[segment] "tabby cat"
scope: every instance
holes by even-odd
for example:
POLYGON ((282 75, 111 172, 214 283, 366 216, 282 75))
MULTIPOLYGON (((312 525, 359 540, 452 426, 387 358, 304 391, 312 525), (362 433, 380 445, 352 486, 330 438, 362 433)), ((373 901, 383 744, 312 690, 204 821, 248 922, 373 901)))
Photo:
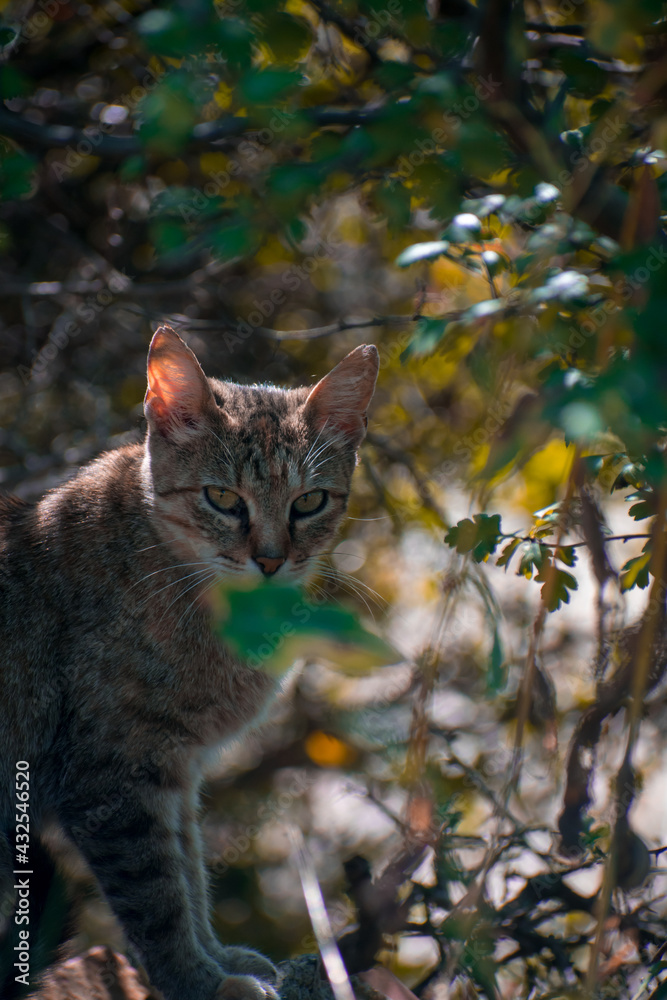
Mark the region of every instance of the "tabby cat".
POLYGON ((15 762, 29 762, 31 835, 53 817, 86 859, 154 985, 170 1000, 275 998, 276 971, 269 961, 248 949, 220 946, 208 921, 206 880, 197 821, 199 788, 204 768, 218 746, 267 712, 278 682, 235 658, 212 633, 205 594, 216 581, 240 584, 270 576, 293 586, 306 579, 341 524, 378 370, 378 350, 366 345, 356 348, 311 390, 239 385, 206 377, 192 351, 167 325, 156 331, 149 349, 145 441, 106 453, 33 506, 11 498, 0 499, 0 869, 6 897, 15 881, 15 762))

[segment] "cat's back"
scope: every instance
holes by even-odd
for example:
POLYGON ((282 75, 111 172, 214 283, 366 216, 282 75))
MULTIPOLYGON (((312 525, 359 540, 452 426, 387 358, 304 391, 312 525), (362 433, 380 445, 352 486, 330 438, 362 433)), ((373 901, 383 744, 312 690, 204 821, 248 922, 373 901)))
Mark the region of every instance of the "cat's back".
MULTIPOLYGON (((36 506, 12 495, 0 494, 0 636, 3 641, 3 653, 7 653, 7 643, 11 640, 12 624, 16 624, 15 606, 25 595, 25 584, 30 578, 30 565, 33 561, 36 538, 31 528, 35 515, 36 506)), ((6 656, 2 656, 2 662, 6 663, 6 656)))
POLYGON ((108 583, 125 560, 121 544, 112 544, 124 534, 131 536, 132 511, 127 508, 140 463, 141 449, 130 446, 105 455, 33 504, 8 495, 0 495, 0 706, 0 756, 33 760, 48 746, 61 716, 69 682, 67 672, 72 652, 91 632, 94 623, 105 618, 113 604, 113 592, 108 583))
MULTIPOLYGON (((48 739, 56 724, 60 692, 48 683, 44 652, 50 648, 49 636, 55 625, 47 609, 40 609, 39 602, 34 600, 34 565, 40 540, 35 530, 36 506, 11 495, 0 495, 0 778, 4 790, 12 788, 14 763, 27 759, 31 766, 39 756, 41 743, 48 739)), ((1 794, 0 799, 0 823, 5 826, 10 802, 1 794)))
POLYGON ((25 521, 27 516, 33 509, 33 505, 13 495, 0 493, 0 575, 0 581, 5 576, 9 548, 13 534, 25 521))

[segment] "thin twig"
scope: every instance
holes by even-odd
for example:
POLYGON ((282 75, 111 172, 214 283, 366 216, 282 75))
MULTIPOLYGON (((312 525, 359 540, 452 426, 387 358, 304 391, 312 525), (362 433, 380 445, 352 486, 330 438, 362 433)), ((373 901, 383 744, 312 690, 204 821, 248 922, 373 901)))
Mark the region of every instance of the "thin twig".
MULTIPOLYGON (((552 560, 547 569, 541 603, 533 625, 526 662, 519 693, 517 720, 512 762, 504 798, 505 803, 509 803, 509 797, 518 780, 520 768, 524 733, 530 710, 539 644, 548 611, 548 605, 557 577, 556 561, 552 560)), ((575 483, 580 457, 579 448, 574 457, 568 480, 566 494, 563 504, 563 511, 567 512, 575 487, 575 483)), ((565 517, 560 517, 555 547, 560 547, 565 533, 565 517)))
MULTIPOLYGON (((588 546, 588 542, 584 541, 563 544, 561 541, 550 543, 546 542, 539 538, 528 536, 507 535, 502 538, 518 538, 523 542, 536 542, 545 547, 553 549, 562 548, 574 548, 588 546)), ((606 536, 604 542, 624 541, 639 539, 646 539, 651 537, 650 533, 632 533, 629 534, 606 536)))
POLYGON ((664 575, 667 550, 667 533, 664 529, 665 511, 667 507, 667 487, 663 485, 659 493, 658 507, 654 522, 655 539, 651 560, 651 571, 654 577, 632 667, 632 698, 629 709, 628 735, 624 759, 618 772, 616 784, 616 817, 601 890, 597 926, 586 975, 585 985, 590 994, 594 994, 607 917, 616 880, 617 865, 622 832, 627 829, 627 816, 634 793, 632 757, 639 730, 651 665, 651 653, 659 625, 664 627, 664 575), (628 783, 631 793, 628 797, 628 783))
POLYGON ((290 340, 305 340, 316 339, 351 330, 375 327, 407 325, 422 317, 409 315, 401 316, 393 315, 391 316, 381 316, 360 320, 340 320, 327 326, 291 331, 284 331, 261 327, 256 327, 256 332, 262 336, 279 341, 290 340))
MULTIPOLYGON (((0 111, 0 134, 13 137, 31 146, 42 148, 66 148, 84 142, 90 143, 90 135, 81 129, 56 123, 47 125, 37 124, 3 107, 0 111)), ((187 141, 190 148, 207 148, 222 139, 238 137, 262 129, 261 124, 240 116, 230 116, 221 120, 198 123, 193 129, 187 141)), ((382 110, 348 109, 315 109, 301 110, 301 115, 318 127, 337 126, 353 127, 370 123, 381 115, 382 110)), ((95 134, 94 155, 105 159, 123 159, 131 155, 145 153, 145 146, 137 136, 122 136, 99 133, 95 134)))
POLYGON ((337 1000, 356 1000, 348 975, 335 939, 313 863, 301 831, 296 826, 291 826, 289 832, 310 918, 330 984, 337 1000))

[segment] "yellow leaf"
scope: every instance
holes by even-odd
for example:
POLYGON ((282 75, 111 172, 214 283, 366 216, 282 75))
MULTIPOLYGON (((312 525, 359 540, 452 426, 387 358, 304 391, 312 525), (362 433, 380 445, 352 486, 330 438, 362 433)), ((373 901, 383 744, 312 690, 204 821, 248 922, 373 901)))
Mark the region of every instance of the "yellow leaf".
POLYGON ((230 161, 228 157, 223 152, 209 152, 201 154, 199 162, 201 172, 207 175, 211 175, 222 172, 226 172, 230 161))
POLYGON ((231 106, 233 98, 233 91, 226 83, 221 82, 218 86, 213 99, 218 106, 223 109, 227 109, 231 106))

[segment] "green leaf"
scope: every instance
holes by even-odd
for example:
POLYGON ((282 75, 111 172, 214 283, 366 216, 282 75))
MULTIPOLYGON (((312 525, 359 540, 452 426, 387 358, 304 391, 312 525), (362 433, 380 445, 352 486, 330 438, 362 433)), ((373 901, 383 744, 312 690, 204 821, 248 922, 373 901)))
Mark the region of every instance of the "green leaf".
POLYGON ((446 238, 453 242, 457 243, 476 242, 481 235, 482 225, 478 217, 470 212, 459 214, 455 217, 445 233, 446 238))
POLYGON ((629 508, 628 514, 636 521, 642 520, 653 515, 654 513, 654 505, 651 501, 645 500, 635 504, 629 508))
POLYGON ((241 256, 247 256, 256 250, 258 243, 257 235, 248 222, 240 220, 217 226, 211 236, 211 248, 215 255, 221 259, 226 260, 241 256))
POLYGON ((247 68, 252 61, 254 35, 247 23, 240 18, 227 15, 223 17, 216 17, 216 24, 213 34, 214 42, 228 63, 235 68, 247 68))
POLYGON ((401 356, 401 360, 406 360, 412 356, 420 356, 431 354, 441 341, 449 323, 443 318, 423 317, 417 322, 413 336, 408 346, 401 356))
POLYGON ((403 186, 386 182, 377 186, 373 193, 375 205, 380 212, 386 217, 390 232, 397 235, 405 230, 408 225, 411 215, 411 204, 410 193, 403 186))
POLYGON ((152 92, 141 103, 141 113, 144 119, 139 132, 139 137, 149 150, 165 156, 176 155, 188 142, 197 119, 197 112, 191 91, 194 87, 194 81, 185 74, 179 73, 162 79, 152 92))
POLYGON ((381 61, 383 62, 373 70, 373 75, 383 88, 389 91, 405 87, 415 76, 415 68, 405 63, 389 59, 381 61))
POLYGON ((586 275, 574 270, 559 271, 550 277, 544 285, 532 291, 530 295, 531 301, 536 302, 558 301, 565 304, 580 305, 585 306, 589 292, 589 283, 586 275))
MULTIPOLYGON (((542 600, 546 602, 549 611, 554 611, 560 608, 562 603, 569 603, 570 599, 570 591, 578 590, 578 582, 573 575, 563 570, 556 570, 555 578, 553 587, 549 593, 546 591, 550 584, 546 581, 541 589, 541 594, 542 600)), ((540 582, 545 578, 547 566, 543 566, 536 578, 540 582)))
POLYGON ((363 627, 355 615, 340 606, 311 601, 298 588, 277 586, 267 582, 251 589, 241 590, 219 589, 213 598, 216 609, 214 616, 215 629, 220 638, 252 667, 277 675, 284 673, 297 659, 305 657, 324 657, 345 671, 356 674, 365 673, 374 668, 400 662, 401 655, 385 641, 363 627))
POLYGON ((607 81, 605 71, 595 63, 579 55, 570 49, 563 46, 555 50, 552 56, 555 65, 566 75, 568 88, 575 97, 586 100, 590 100, 596 97, 605 89, 607 81))
POLYGON ((545 561, 550 562, 550 551, 547 546, 542 545, 536 541, 529 542, 523 542, 524 550, 517 573, 517 575, 523 575, 528 579, 532 579, 534 567, 541 571, 545 561))
POLYGON ((461 318, 461 322, 480 320, 504 311, 506 307, 506 303, 500 299, 489 299, 476 303, 467 309, 461 318))
POLYGON ((508 269, 508 263, 506 259, 494 250, 486 250, 481 253, 481 257, 491 277, 495 277, 502 272, 508 269))
POLYGON ((627 463, 622 469, 615 480, 611 488, 611 492, 631 486, 636 490, 641 488, 645 483, 645 479, 643 475, 643 467, 634 463, 627 463))
POLYGON ((138 179, 148 172, 148 161, 143 155, 137 154, 126 158, 119 167, 119 175, 122 182, 127 183, 138 179))
POLYGON ((560 191, 555 185, 545 182, 541 182, 535 186, 535 199, 541 204, 548 204, 557 200, 560 196, 560 191))
POLYGON ((566 565, 570 567, 575 565, 577 558, 577 554, 574 546, 561 546, 556 549, 555 557, 566 565))
POLYGON ((445 543, 462 554, 471 552, 475 562, 485 561, 495 550, 502 536, 500 515, 475 514, 473 521, 466 518, 450 528, 445 538, 445 543))
POLYGON ((251 104, 260 105, 267 105, 275 102, 303 81, 300 73, 285 69, 268 68, 260 71, 253 71, 245 75, 240 83, 239 88, 244 100, 251 104))
POLYGON ((450 245, 448 241, 440 240, 414 244, 404 250, 396 259, 395 263, 400 267, 406 267, 418 261, 435 259, 440 256, 448 250, 450 245))
POLYGON ((490 555, 494 552, 501 538, 501 515, 497 514, 493 515, 479 514, 475 514, 474 518, 477 528, 477 540, 472 552, 475 562, 486 561, 490 555))
POLYGON ((309 27, 290 14, 274 11, 264 19, 263 41, 271 50, 275 62, 288 63, 296 62, 306 56, 313 41, 313 35, 309 27))
POLYGON ((455 525, 450 528, 444 539, 445 543, 462 554, 471 551, 475 543, 476 537, 476 528, 472 520, 467 518, 460 521, 455 525))
POLYGON ((557 502, 532 513, 536 520, 535 524, 548 523, 556 524, 561 516, 562 508, 561 503, 557 502))
POLYGON ((497 212, 503 205, 505 201, 505 196, 498 193, 493 193, 478 199, 471 199, 465 200, 460 204, 463 212, 473 214, 479 218, 487 217, 497 212))
POLYGON ((33 157, 20 152, 14 152, 13 148, 8 151, 0 146, 0 196, 5 200, 11 201, 28 194, 33 190, 34 174, 37 167, 37 161, 33 157))
POLYGON ((0 99, 5 100, 17 97, 22 97, 31 93, 33 86, 30 80, 24 74, 20 72, 12 65, 6 63, 0 66, 0 99))
POLYGON ((177 57, 183 54, 188 41, 187 21, 177 12, 161 9, 154 9, 148 11, 139 17, 136 22, 137 30, 150 50, 156 52, 173 57, 177 57))
POLYGON ((321 172, 318 166, 307 163, 287 163, 276 165, 271 171, 268 180, 268 187, 270 194, 269 204, 272 211, 286 222, 290 222, 294 217, 299 215, 305 207, 308 201, 317 191, 321 184, 321 172))
POLYGON ((151 226, 149 232, 158 254, 166 254, 178 249, 186 242, 186 233, 184 224, 170 219, 158 219, 151 226))
POLYGON ((504 548, 496 563, 497 566, 504 566, 506 573, 511 560, 517 548, 521 543, 521 538, 513 538, 504 548))
POLYGON ((0 48, 3 48, 13 42, 17 38, 18 32, 16 28, 10 25, 4 24, 0 24, 0 48))
POLYGON ((621 586, 621 590, 625 592, 636 586, 643 590, 648 586, 649 580, 649 566, 652 554, 651 549, 638 556, 627 561, 622 568, 620 578, 621 586))

